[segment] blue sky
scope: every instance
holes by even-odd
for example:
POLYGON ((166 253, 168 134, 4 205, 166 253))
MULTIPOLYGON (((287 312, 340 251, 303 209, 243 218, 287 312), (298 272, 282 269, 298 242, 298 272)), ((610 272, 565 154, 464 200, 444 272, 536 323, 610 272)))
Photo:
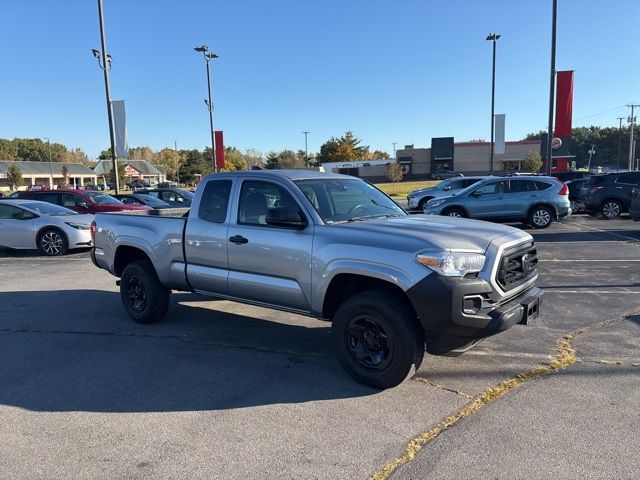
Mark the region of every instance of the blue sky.
MULTIPOLYGON (((496 113, 507 113, 507 140, 519 139, 529 132, 546 128, 549 84, 551 0, 395 0, 224 1, 104 0, 108 48, 114 59, 111 75, 113 99, 126 99, 130 146, 148 145, 157 150, 177 141, 179 148, 203 148, 209 143, 204 60, 192 48, 204 42, 221 56, 213 65, 213 94, 216 107, 216 129, 225 130, 225 144, 262 151, 304 148, 303 130, 309 130, 309 151, 317 151, 324 141, 349 129, 372 148, 392 152, 392 142, 427 147, 434 136, 454 136, 457 141, 490 137, 491 45, 483 39, 494 30, 503 36, 498 43, 496 113)), ((109 143, 102 73, 90 51, 100 45, 96 0, 44 1, 2 0, 3 24, 0 35, 0 138, 47 137, 71 147, 81 147, 93 158, 109 143)), ((574 125, 618 125, 616 117, 629 115, 624 104, 640 101, 640 61, 628 52, 638 52, 637 22, 640 18, 640 1, 559 0, 557 70, 575 70, 574 125)))

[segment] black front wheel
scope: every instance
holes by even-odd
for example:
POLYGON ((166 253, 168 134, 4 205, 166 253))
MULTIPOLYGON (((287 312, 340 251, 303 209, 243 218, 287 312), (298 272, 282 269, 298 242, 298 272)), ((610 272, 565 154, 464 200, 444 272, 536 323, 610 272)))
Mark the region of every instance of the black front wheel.
POLYGON ((58 229, 50 228, 43 231, 38 235, 37 242, 38 248, 43 255, 50 256, 59 256, 65 254, 68 249, 68 241, 66 235, 58 229))
POLYGON ((153 266, 149 260, 141 260, 128 264, 123 271, 120 283, 120 292, 123 305, 128 315, 136 322, 146 324, 157 322, 163 318, 169 308, 170 291, 160 283, 153 266))
POLYGON ((553 213, 549 208, 544 206, 539 206, 541 207, 536 207, 530 212, 528 222, 532 226, 537 229, 542 229, 546 228, 550 226, 553 220, 553 213))
POLYGON ((425 349, 424 333, 410 305, 403 299, 390 292, 377 290, 358 293, 348 299, 340 306, 333 319, 332 329, 334 348, 339 361, 348 374, 361 383, 379 389, 383 389, 395 387, 414 374, 421 364, 425 349))

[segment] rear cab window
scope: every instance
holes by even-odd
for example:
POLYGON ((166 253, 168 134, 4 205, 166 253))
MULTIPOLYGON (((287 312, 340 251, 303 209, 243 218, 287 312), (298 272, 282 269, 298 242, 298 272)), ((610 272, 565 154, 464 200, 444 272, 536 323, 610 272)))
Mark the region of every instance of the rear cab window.
POLYGON ((198 213, 199 218, 203 220, 215 223, 223 223, 226 221, 230 195, 232 184, 232 180, 210 180, 204 188, 200 202, 198 213))

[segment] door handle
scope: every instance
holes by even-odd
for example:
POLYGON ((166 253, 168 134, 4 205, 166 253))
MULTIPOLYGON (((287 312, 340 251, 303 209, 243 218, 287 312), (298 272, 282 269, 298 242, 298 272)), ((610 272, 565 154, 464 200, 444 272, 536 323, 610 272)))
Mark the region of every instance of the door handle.
POLYGON ((622 189, 622 187, 614 187, 617 189, 622 189))
POLYGON ((236 236, 229 237, 229 241, 232 243, 240 245, 240 244, 244 244, 248 243, 248 239, 240 235, 234 235, 236 236))

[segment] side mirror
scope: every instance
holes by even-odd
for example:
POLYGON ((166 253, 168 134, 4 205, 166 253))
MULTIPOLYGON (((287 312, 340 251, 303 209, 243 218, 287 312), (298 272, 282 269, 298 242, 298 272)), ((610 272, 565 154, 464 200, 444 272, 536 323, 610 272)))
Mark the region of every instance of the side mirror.
POLYGON ((482 196, 483 194, 482 192, 475 190, 477 191, 472 192, 470 195, 477 198, 482 196))
POLYGON ((447 191, 451 189, 451 187, 449 186, 446 187, 442 190, 447 191))
POLYGON ((302 230, 308 226, 307 222, 298 211, 292 209, 287 207, 277 207, 268 209, 265 220, 268 225, 277 226, 302 230))
POLYGON ((88 208, 88 205, 86 201, 81 201, 76 204, 77 207, 88 208))

